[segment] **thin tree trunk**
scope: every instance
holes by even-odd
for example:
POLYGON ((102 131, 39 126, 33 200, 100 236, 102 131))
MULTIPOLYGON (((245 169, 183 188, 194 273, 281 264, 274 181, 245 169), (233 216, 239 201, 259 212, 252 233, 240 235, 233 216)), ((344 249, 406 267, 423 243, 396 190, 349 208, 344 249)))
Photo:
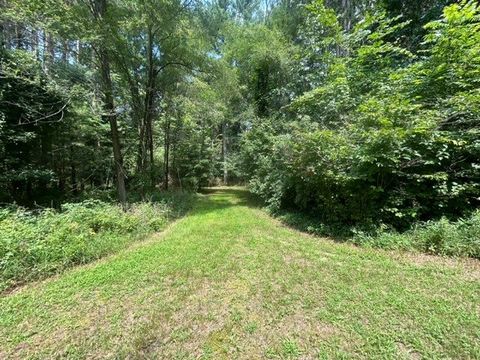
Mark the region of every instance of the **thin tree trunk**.
POLYGON ((81 44, 80 40, 77 40, 75 46, 75 59, 77 64, 81 63, 80 62, 81 45, 81 44))
POLYGON ((32 50, 35 54, 35 56, 38 62, 41 63, 40 50, 39 44, 40 42, 40 30, 36 29, 34 30, 32 30, 32 50))
POLYGON ((15 23, 14 28, 15 26, 15 36, 16 48, 19 49, 25 49, 23 29, 22 25, 15 23))
POLYGON ((44 32, 44 42, 43 61, 44 71, 48 74, 51 68, 54 61, 55 52, 54 50, 53 37, 45 31, 44 32))
POLYGON ((144 116, 138 116, 138 144, 137 165, 137 172, 139 173, 143 173, 145 165, 145 135, 144 116))
POLYGON ((168 190, 169 176, 169 162, 170 140, 170 121, 167 116, 165 128, 164 143, 164 176, 165 190, 168 190))
POLYGON ((226 186, 228 183, 228 177, 227 156, 227 142, 226 127, 226 123, 222 123, 222 150, 223 170, 223 181, 226 186))
MULTIPOLYGON (((0 49, 2 49, 6 48, 6 41, 7 29, 6 22, 2 21, 0 21, 0 49)), ((6 6, 6 4, 4 0, 0 0, 0 11, 4 12, 4 10, 6 6)))
POLYGON ((154 159, 154 154, 153 133, 153 123, 151 118, 149 122, 148 141, 149 146, 150 164, 150 175, 152 187, 156 186, 155 185, 155 180, 154 159))
POLYGON ((68 59, 69 45, 67 40, 66 39, 63 43, 62 61, 66 64, 68 61, 68 59))
POLYGON ((77 173, 76 168, 75 166, 73 146, 70 146, 70 167, 71 185, 71 189, 73 194, 76 195, 78 194, 77 173))

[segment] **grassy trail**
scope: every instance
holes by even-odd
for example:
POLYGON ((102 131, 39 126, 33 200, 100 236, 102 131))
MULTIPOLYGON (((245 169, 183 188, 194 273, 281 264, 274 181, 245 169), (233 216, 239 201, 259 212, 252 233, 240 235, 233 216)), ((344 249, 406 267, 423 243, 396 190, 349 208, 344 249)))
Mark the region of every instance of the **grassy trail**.
POLYGON ((305 235, 283 226, 252 204, 244 190, 224 187, 201 197, 191 213, 164 231, 115 255, 90 265, 74 269, 60 276, 27 286, 0 298, 0 358, 76 358, 225 359, 300 359, 363 358, 367 359, 480 358, 480 264, 475 261, 463 261, 359 248, 305 235))

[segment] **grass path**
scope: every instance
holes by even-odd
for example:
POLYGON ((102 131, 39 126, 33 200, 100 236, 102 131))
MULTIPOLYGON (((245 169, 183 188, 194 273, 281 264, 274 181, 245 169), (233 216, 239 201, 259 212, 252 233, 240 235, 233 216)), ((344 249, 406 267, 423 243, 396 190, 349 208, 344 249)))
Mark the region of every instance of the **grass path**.
POLYGON ((45 281, 29 285, 0 299, 0 358, 76 358, 119 359, 127 358, 174 359, 306 359, 357 358, 406 359, 437 358, 480 359, 480 264, 474 261, 461 261, 359 248, 309 236, 283 226, 253 205, 243 189, 223 188, 201 197, 191 213, 164 231, 116 255, 45 281))

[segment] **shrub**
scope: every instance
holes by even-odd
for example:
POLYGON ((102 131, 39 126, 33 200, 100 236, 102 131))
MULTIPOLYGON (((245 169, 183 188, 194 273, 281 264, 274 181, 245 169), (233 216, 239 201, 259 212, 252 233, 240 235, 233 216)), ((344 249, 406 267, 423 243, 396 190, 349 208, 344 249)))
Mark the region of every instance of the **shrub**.
MULTIPOLYGON (((272 210, 295 208, 317 217, 320 222, 339 227, 367 227, 386 224, 398 230, 407 230, 412 224, 441 218, 456 219, 480 206, 480 90, 478 78, 480 66, 480 8, 475 1, 463 1, 445 8, 443 18, 426 25, 425 56, 416 57, 389 40, 397 28, 395 20, 378 17, 359 25, 353 33, 346 36, 350 47, 346 55, 325 63, 329 70, 318 87, 294 99, 287 113, 259 121, 244 137, 243 152, 245 167, 251 190, 262 197, 272 210)), ((433 234, 430 247, 437 247, 433 234)))
POLYGON ((476 210, 470 215, 455 221, 450 220, 444 217, 440 219, 417 223, 408 230, 403 232, 399 232, 386 225, 376 226, 372 224, 364 224, 360 227, 347 227, 339 223, 323 222, 319 221, 317 217, 312 217, 306 214, 293 211, 282 211, 276 215, 283 222, 302 231, 321 236, 332 236, 336 241, 353 243, 360 246, 379 248, 391 250, 418 251, 438 255, 447 256, 480 258, 480 210, 476 210))
POLYGON ((387 230, 382 227, 376 234, 367 234, 359 232, 352 237, 351 241, 360 245, 389 249, 416 250, 439 255, 458 256, 464 256, 480 259, 480 210, 478 210, 470 216, 456 221, 450 221, 445 218, 435 221, 431 221, 419 224, 410 230, 402 233, 387 230))

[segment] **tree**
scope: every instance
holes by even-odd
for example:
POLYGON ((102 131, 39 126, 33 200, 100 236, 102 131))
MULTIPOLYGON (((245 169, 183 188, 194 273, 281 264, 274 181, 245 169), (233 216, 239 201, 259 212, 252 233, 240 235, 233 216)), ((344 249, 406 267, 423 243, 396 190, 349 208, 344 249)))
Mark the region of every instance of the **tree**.
MULTIPOLYGON (((105 114, 102 116, 109 121, 110 126, 113 152, 113 156, 115 164, 117 183, 118 198, 125 208, 127 198, 125 184, 125 173, 123 167, 123 158, 121 152, 120 138, 118 128, 117 118, 113 92, 113 86, 111 78, 110 63, 110 55, 106 44, 103 44, 108 40, 103 37, 101 41, 93 44, 99 64, 99 69, 101 76, 101 87, 103 95, 104 107, 105 114)), ((92 9, 92 14, 99 27, 102 31, 102 35, 106 37, 105 33, 109 31, 109 27, 105 20, 108 14, 108 0, 95 0, 92 9)))

